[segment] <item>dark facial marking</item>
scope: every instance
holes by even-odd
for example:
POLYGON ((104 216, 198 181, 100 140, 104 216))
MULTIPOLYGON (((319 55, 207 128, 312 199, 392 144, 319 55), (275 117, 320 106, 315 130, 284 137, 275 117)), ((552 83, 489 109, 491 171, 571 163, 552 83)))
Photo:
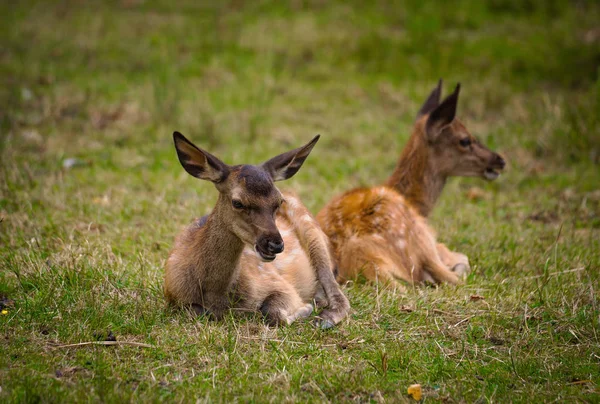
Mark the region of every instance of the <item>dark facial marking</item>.
POLYGON ((273 190, 274 187, 273 182, 269 174, 264 170, 258 167, 250 165, 245 165, 240 167, 238 178, 244 184, 247 191, 251 194, 257 196, 269 196, 273 190))

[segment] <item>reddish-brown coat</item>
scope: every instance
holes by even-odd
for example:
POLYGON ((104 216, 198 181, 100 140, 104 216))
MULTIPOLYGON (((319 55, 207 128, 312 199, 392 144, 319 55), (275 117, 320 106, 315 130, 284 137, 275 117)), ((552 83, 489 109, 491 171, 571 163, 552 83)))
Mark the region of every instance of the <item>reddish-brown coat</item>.
POLYGON ((412 133, 399 159, 396 169, 383 186, 355 189, 333 199, 317 214, 317 220, 331 241, 339 269, 339 281, 353 279, 361 275, 372 281, 391 282, 402 280, 411 283, 424 281, 458 283, 461 277, 469 268, 467 256, 450 251, 445 245, 436 243, 435 233, 427 224, 427 217, 438 199, 449 176, 482 176, 492 180, 504 166, 504 160, 477 141, 455 116, 459 87, 440 104, 441 80, 421 109, 412 133))

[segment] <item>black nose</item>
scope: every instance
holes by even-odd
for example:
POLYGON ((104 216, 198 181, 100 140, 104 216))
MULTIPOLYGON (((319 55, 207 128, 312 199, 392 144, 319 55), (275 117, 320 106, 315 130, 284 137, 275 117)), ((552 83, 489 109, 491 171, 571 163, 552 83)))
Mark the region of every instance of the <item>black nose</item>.
POLYGON ((283 240, 280 241, 275 241, 277 242, 269 241, 268 243, 268 247, 269 253, 274 254, 278 254, 284 251, 284 245, 283 240))
POLYGON ((504 159, 499 155, 496 155, 494 163, 496 165, 501 169, 502 169, 505 167, 506 163, 504 159))

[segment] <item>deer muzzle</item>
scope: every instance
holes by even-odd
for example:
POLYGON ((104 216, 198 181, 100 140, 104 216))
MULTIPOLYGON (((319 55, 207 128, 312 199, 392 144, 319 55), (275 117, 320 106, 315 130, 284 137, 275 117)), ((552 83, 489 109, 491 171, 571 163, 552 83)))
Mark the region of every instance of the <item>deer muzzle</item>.
POLYGON ((498 154, 494 153, 494 154, 488 166, 484 171, 483 175, 485 179, 492 181, 498 178, 501 172, 504 168, 506 164, 505 160, 498 154))
POLYGON ((255 250, 258 256, 261 260, 265 262, 269 262, 273 261, 276 257, 276 255, 284 251, 284 244, 283 240, 279 234, 275 236, 273 235, 269 237, 263 237, 259 239, 255 246, 255 250))

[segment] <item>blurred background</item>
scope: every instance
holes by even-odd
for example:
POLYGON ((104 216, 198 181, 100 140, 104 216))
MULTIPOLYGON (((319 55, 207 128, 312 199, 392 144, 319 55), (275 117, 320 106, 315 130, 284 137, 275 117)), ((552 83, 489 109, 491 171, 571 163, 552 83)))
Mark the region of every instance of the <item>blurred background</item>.
MULTIPOLYGON (((381 160, 391 168, 395 154, 408 134, 419 104, 440 77, 445 79, 447 92, 459 81, 463 84, 459 114, 471 124, 471 130, 496 148, 525 151, 535 158, 553 158, 563 162, 598 161, 598 134, 600 43, 600 7, 596 1, 506 0, 440 2, 430 1, 175 1, 124 0, 120 1, 24 1, 0 4, 2 48, 0 52, 2 146, 29 143, 49 153, 85 158, 103 156, 98 163, 107 164, 119 150, 134 148, 137 156, 148 156, 147 148, 167 149, 174 128, 233 161, 253 154, 260 158, 274 151, 302 142, 318 132, 323 134, 322 151, 343 168, 369 147, 380 153, 394 152, 381 160)), ((330 180, 349 172, 331 173, 330 180)))

